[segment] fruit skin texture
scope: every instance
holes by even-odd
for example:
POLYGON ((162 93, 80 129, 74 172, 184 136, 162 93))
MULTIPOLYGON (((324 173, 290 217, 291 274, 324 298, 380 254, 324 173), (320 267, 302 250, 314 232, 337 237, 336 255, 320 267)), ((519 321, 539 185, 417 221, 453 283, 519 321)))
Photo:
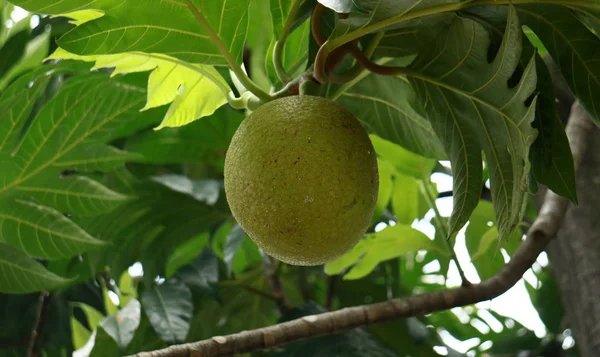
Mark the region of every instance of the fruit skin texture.
POLYGON ((370 224, 376 204, 378 189, 378 177, 376 153, 365 130, 353 115, 334 102, 324 98, 312 96, 292 96, 278 99, 264 104, 246 118, 235 133, 226 156, 224 173, 226 196, 233 215, 244 230, 266 253, 286 263, 296 265, 318 265, 331 261, 349 251, 361 238, 370 224))

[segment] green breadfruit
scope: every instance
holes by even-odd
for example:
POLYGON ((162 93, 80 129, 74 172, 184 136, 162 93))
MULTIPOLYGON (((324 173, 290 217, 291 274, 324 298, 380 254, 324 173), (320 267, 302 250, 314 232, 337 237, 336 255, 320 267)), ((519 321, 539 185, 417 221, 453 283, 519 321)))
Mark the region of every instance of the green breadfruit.
POLYGON ((225 159, 225 191, 233 215, 244 230, 266 253, 286 263, 297 265, 319 265, 335 259, 350 250, 360 239, 370 224, 376 203, 378 191, 378 178, 376 154, 367 133, 354 116, 334 102, 320 97, 308 96, 292 96, 275 100, 264 104, 246 118, 234 135, 225 159))

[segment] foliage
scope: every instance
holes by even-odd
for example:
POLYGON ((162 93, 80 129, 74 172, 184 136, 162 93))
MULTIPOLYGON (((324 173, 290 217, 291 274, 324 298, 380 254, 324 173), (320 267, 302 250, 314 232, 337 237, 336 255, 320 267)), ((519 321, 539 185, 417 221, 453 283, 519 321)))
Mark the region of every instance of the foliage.
MULTIPOLYGON (((486 279, 497 273, 519 246, 533 195, 540 183, 576 203, 575 176, 568 141, 557 109, 549 58, 596 124, 600 124, 600 110, 595 100, 600 94, 600 1, 431 0, 427 1, 362 0, 176 1, 0 0, 0 289, 0 354, 24 355, 35 323, 40 291, 50 291, 42 306, 42 323, 34 349, 46 355, 118 356, 260 327, 307 314, 443 289, 456 277, 453 248, 464 247, 476 278, 486 279), (292 311, 280 311, 265 270, 269 261, 231 217, 223 188, 223 160, 232 137, 245 115, 272 98, 298 93, 318 95, 334 100, 355 114, 369 134, 378 156, 380 184, 376 211, 367 234, 349 253, 321 267, 301 267, 275 263, 275 271, 292 311), (442 217, 437 184, 440 176, 452 184, 452 213, 442 217), (481 198, 488 181, 492 201, 481 198)), ((426 356, 537 353, 560 349, 565 337, 560 298, 549 268, 535 270, 538 283, 525 285, 548 333, 544 338, 482 304, 386 323, 251 355, 426 356)))

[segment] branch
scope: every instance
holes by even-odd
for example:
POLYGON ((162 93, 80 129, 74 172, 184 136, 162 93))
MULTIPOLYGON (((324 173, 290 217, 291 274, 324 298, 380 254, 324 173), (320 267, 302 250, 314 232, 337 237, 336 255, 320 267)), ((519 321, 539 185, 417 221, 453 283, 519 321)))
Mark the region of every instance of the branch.
MULTIPOLYGON (((514 286, 536 260, 539 255, 557 234, 569 205, 568 200, 548 191, 543 205, 537 218, 529 230, 526 238, 507 264, 494 276, 478 284, 428 293, 369 305, 363 305, 305 317, 272 326, 225 336, 218 336, 202 341, 174 346, 152 352, 138 353, 135 357, 217 357, 228 356, 286 344, 304 339, 343 332, 358 327, 395 319, 427 314, 434 312, 472 304, 492 299, 502 294, 514 286)), ((582 108, 577 103, 572 107, 571 118, 566 130, 572 149, 576 169, 578 169, 587 145, 590 122, 582 108)))
POLYGON ((49 294, 47 291, 42 291, 39 296, 36 312, 34 323, 27 350, 26 356, 30 357, 33 356, 36 349, 37 341, 40 332, 40 328, 43 324, 43 313, 46 299, 49 294))

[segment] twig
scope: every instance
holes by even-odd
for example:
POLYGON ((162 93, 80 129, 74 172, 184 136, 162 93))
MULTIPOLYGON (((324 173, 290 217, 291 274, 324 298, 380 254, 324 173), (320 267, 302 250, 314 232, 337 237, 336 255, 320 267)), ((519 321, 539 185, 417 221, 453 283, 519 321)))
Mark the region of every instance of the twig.
POLYGON ((426 198, 430 206, 434 212, 434 216, 433 218, 436 223, 436 229, 441 229, 442 238, 449 253, 450 253, 450 257, 455 263, 460 276, 461 277, 462 285, 463 286, 467 287, 473 284, 467 279, 463 269, 457 257, 453 246, 450 241, 450 238, 447 225, 443 220, 440 212, 438 208, 435 200, 437 196, 433 193, 428 184, 423 180, 420 185, 422 192, 426 198))
POLYGON ((50 294, 46 291, 42 291, 39 296, 34 323, 29 341, 27 352, 26 356, 30 357, 34 355, 36 344, 37 346, 37 340, 40 333, 39 329, 43 323, 43 314, 46 297, 50 294))
MULTIPOLYGON (((225 336, 218 336, 202 341, 174 346, 152 352, 140 353, 134 356, 141 357, 189 357, 193 356, 212 357, 230 356, 280 345, 308 338, 342 332, 361 326, 406 317, 410 317, 477 303, 495 298, 505 292, 518 282, 551 240, 556 236, 569 205, 569 201, 549 191, 546 195, 544 203, 537 218, 528 232, 527 237, 506 265, 494 276, 480 283, 470 286, 444 290, 368 305, 363 305, 305 317, 272 326, 225 336)), ((589 119, 576 103, 573 108, 570 122, 566 128, 572 148, 576 169, 578 168, 587 146, 589 119)))
POLYGON ((283 288, 281 281, 277 273, 277 267, 273 259, 266 255, 263 258, 263 265, 264 271, 276 302, 279 309, 282 314, 290 310, 291 306, 287 300, 283 288))

